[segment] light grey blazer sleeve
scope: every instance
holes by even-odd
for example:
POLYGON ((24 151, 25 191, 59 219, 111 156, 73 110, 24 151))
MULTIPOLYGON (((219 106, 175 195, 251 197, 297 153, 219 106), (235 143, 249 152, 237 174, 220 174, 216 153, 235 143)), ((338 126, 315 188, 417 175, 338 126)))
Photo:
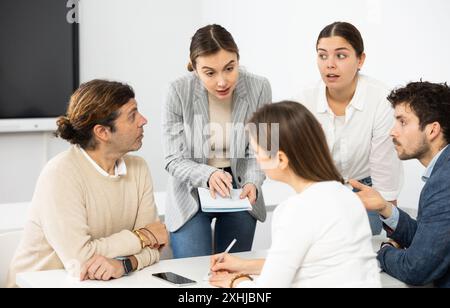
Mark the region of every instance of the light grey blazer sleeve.
MULTIPOLYGON (((165 170, 178 181, 189 185, 193 187, 207 187, 207 182, 210 176, 216 169, 205 164, 201 163, 195 161, 189 150, 188 141, 196 141, 188 138, 192 128, 185 124, 184 119, 190 117, 183 113, 183 107, 180 95, 175 86, 171 84, 164 112, 163 130, 164 136, 163 142, 165 157, 165 170)), ((181 95, 187 95, 182 93, 181 95)))
MULTIPOLYGON (((163 110, 162 122, 163 130, 163 145, 165 164, 165 168, 169 175, 167 191, 165 222, 171 232, 178 230, 186 222, 197 213, 199 207, 197 187, 207 188, 209 176, 218 169, 207 165, 209 153, 208 132, 204 132, 209 122, 208 101, 207 92, 196 75, 191 73, 173 82, 169 87, 166 101, 163 110)), ((239 79, 233 97, 233 107, 232 118, 234 127, 231 140, 230 151, 232 153, 231 166, 236 183, 241 187, 248 183, 254 183, 258 189, 258 200, 251 213, 257 220, 264 221, 266 217, 265 206, 261 186, 265 178, 264 174, 260 169, 249 146, 249 141, 244 129, 245 123, 257 109, 267 103, 271 103, 271 88, 267 79, 240 70, 239 79)))

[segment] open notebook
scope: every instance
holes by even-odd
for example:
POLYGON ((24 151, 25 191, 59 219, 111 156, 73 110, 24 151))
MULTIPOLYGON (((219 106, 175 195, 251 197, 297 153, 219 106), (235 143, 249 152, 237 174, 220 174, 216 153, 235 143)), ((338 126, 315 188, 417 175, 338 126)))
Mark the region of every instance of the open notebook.
POLYGON ((231 198, 225 198, 221 197, 217 192, 216 195, 216 199, 212 198, 209 190, 202 188, 198 188, 198 191, 202 209, 203 212, 232 212, 247 211, 252 209, 252 207, 248 199, 249 198, 240 199, 240 194, 242 193, 242 189, 231 189, 231 198))

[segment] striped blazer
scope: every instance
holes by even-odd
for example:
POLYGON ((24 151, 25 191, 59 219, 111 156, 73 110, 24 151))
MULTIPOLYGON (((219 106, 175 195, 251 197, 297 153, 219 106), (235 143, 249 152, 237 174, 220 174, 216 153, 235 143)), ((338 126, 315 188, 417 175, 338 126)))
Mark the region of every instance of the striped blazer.
MULTIPOLYGON (((207 165, 209 153, 209 131, 205 131, 209 121, 208 94, 202 83, 195 73, 190 73, 170 84, 162 118, 163 134, 163 145, 165 160, 165 168, 169 175, 167 191, 165 222, 170 232, 175 232, 199 211, 198 187, 208 188, 208 181, 211 174, 218 169, 207 165)), ((270 83, 266 79, 241 70, 233 96, 233 107, 232 114, 233 128, 230 139, 231 166, 234 178, 239 188, 248 183, 254 183, 258 190, 258 199, 251 213, 257 220, 266 221, 266 211, 261 186, 266 177, 259 167, 250 149, 248 137, 244 130, 245 123, 257 109, 272 100, 270 83)))

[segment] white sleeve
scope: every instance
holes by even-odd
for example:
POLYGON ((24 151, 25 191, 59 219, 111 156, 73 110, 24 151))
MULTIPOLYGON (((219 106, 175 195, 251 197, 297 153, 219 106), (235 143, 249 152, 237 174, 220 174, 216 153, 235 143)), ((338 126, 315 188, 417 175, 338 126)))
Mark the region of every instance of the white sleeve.
MULTIPOLYGON (((287 288, 292 287, 292 283, 298 270, 303 262, 306 255, 314 241, 314 236, 315 232, 310 220, 311 216, 306 213, 298 214, 298 211, 294 215, 291 210, 282 214, 276 222, 274 217, 272 244, 270 249, 260 276, 254 281, 244 281, 236 286, 240 288, 248 287, 263 288, 287 288)), ((290 206, 298 206, 298 204, 290 204, 290 206)))
POLYGON ((373 187, 380 192, 385 199, 391 201, 397 199, 401 189, 403 178, 403 167, 401 162, 398 157, 391 137, 390 132, 394 124, 394 112, 387 100, 383 100, 383 103, 379 105, 375 117, 374 129, 372 134, 371 149, 369 161, 370 171, 373 183, 373 187))

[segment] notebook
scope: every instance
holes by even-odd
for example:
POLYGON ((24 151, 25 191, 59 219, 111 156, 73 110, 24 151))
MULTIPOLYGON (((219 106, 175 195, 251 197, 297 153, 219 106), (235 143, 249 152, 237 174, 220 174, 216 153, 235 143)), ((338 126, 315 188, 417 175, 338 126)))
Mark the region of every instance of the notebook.
POLYGON ((202 209, 203 212, 236 212, 252 210, 252 207, 248 199, 249 198, 240 199, 240 194, 242 193, 242 189, 231 189, 231 198, 225 198, 221 197, 217 192, 216 195, 216 199, 213 199, 208 189, 198 188, 198 191, 202 209))

